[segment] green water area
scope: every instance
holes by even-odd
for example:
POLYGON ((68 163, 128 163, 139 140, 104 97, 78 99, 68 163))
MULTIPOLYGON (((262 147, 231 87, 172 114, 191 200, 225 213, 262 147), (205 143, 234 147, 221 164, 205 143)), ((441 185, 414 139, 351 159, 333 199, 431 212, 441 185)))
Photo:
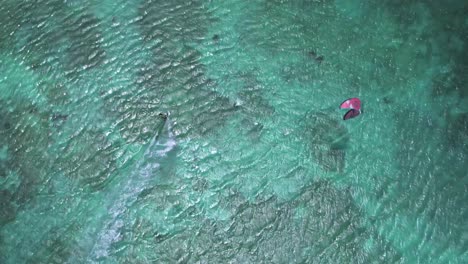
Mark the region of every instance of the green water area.
POLYGON ((337 263, 468 263, 468 1, 335 0, 131 0, 2 0, 0 6, 0 264, 35 263, 337 263), (338 108, 345 99, 360 97, 363 111, 356 118, 342 120, 346 110, 338 108))

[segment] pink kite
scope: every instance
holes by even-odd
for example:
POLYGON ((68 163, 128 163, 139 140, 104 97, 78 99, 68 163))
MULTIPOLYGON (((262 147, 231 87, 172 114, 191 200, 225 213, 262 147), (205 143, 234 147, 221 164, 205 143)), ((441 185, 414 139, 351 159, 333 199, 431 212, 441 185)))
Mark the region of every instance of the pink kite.
POLYGON ((351 98, 346 100, 340 105, 340 109, 345 109, 352 108, 350 109, 360 110, 361 108, 361 102, 359 98, 351 98))
POLYGON ((359 98, 351 98, 346 100, 340 105, 340 109, 351 109, 344 115, 343 119, 345 120, 356 117, 357 116, 361 113, 361 102, 359 98))

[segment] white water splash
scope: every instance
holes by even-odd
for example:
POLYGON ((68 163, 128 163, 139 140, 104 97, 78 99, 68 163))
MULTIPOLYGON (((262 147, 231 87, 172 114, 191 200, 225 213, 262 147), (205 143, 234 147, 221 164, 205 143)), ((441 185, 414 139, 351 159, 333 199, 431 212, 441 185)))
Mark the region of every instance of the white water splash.
POLYGON ((117 186, 118 190, 110 192, 113 194, 116 193, 122 194, 108 207, 108 212, 107 219, 98 234, 91 251, 87 258, 87 262, 94 263, 99 261, 109 256, 109 250, 113 244, 121 240, 121 235, 120 230, 124 225, 124 221, 125 211, 137 200, 138 196, 147 186, 152 177, 157 176, 157 171, 160 166, 161 159, 167 155, 176 145, 175 137, 172 132, 169 120, 167 120, 162 135, 158 138, 154 137, 148 147, 140 161, 137 163, 136 168, 130 175, 127 181, 122 185, 117 186))

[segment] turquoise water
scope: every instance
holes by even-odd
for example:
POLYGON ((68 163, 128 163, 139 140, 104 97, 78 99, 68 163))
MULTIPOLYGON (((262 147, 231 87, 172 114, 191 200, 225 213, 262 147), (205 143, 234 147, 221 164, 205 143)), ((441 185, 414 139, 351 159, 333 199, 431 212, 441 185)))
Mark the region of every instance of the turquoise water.
POLYGON ((48 0, 24 1, 2 0, 0 14, 0 263, 468 263, 468 161, 468 51, 468 6, 465 1, 316 1, 258 0, 194 1, 48 0), (357 96, 363 100, 363 114, 345 122, 338 106, 344 99, 357 96))

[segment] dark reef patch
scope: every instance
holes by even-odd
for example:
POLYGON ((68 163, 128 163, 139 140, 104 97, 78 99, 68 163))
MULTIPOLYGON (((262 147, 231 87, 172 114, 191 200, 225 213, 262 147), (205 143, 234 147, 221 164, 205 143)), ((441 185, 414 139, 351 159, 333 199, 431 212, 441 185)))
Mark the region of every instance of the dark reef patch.
POLYGON ((0 227, 14 220, 16 216, 16 208, 14 204, 14 198, 10 191, 6 190, 0 190, 0 227))
POLYGON ((468 113, 460 113, 458 114, 454 114, 447 118, 448 123, 445 129, 445 133, 448 149, 468 156, 468 113))
POLYGON ((6 159, 0 161, 0 174, 4 177, 19 177, 19 185, 13 189, 6 190, 9 194, 11 206, 6 208, 15 208, 7 211, 12 212, 16 212, 18 208, 25 206, 35 197, 37 185, 44 180, 45 174, 44 164, 48 164, 46 156, 44 152, 47 148, 49 123, 48 125, 47 114, 38 112, 29 113, 28 109, 34 108, 33 104, 26 102, 16 103, 10 100, 0 100, 0 115, 3 128, 0 128, 0 145, 8 151, 6 159), (6 123, 8 128, 4 128, 6 123))
MULTIPOLYGON (((214 133, 236 109, 232 105, 228 99, 212 91, 213 82, 204 75, 204 67, 200 61, 201 54, 189 45, 193 43, 200 43, 208 32, 207 28, 213 21, 207 9, 201 1, 184 2, 180 1, 173 1, 165 3, 157 1, 143 1, 140 8, 141 19, 138 23, 144 38, 144 42, 154 55, 150 61, 140 67, 136 83, 136 87, 142 95, 147 96, 155 105, 153 110, 146 113, 166 111, 171 112, 171 119, 175 124, 174 129, 179 137, 192 136, 204 136, 214 133), (172 20, 161 19, 171 12, 172 20), (184 11, 191 10, 189 14, 184 11)), ((132 98, 125 102, 132 105, 137 105, 132 98)), ((146 115, 140 118, 146 119, 146 115)))
POLYGON ((410 109, 402 109, 401 113, 396 114, 397 130, 401 141, 398 143, 399 151, 395 158, 399 165, 400 174, 396 177, 394 187, 401 194, 393 200, 387 200, 392 215, 401 214, 411 215, 415 220, 423 215, 434 227, 434 237, 446 237, 446 234, 454 234, 451 240, 447 240, 448 246, 457 248, 468 243, 468 238, 457 234, 464 234, 468 231, 464 223, 468 214, 468 207, 466 203, 468 196, 467 188, 468 176, 466 172, 466 163, 464 158, 468 155, 466 128, 467 122, 466 116, 461 116, 448 123, 447 127, 443 126, 436 122, 430 114, 410 109))
POLYGON ((25 263, 31 264, 35 263, 46 264, 54 264, 67 263, 72 255, 74 243, 70 239, 75 233, 79 231, 80 227, 78 223, 73 223, 63 227, 51 227, 49 231, 40 241, 36 241, 38 242, 34 256, 24 256, 26 259, 25 263))
MULTIPOLYGON (((165 208, 174 207, 172 213, 175 217, 171 218, 173 230, 161 231, 150 219, 141 218, 136 221, 132 232, 124 231, 124 239, 119 244, 123 245, 137 236, 143 243, 130 243, 128 252, 140 252, 139 244, 144 245, 144 241, 157 244, 154 251, 147 253, 159 261, 200 262, 212 261, 218 263, 238 262, 247 263, 261 263, 265 262, 276 263, 310 263, 321 262, 346 263, 368 263, 376 259, 386 263, 397 263, 401 261, 401 257, 378 233, 374 228, 365 226, 360 210, 352 203, 353 199, 349 190, 338 190, 326 181, 318 181, 304 188, 298 198, 289 202, 281 202, 274 196, 259 196, 253 201, 247 201, 243 195, 231 188, 215 195, 218 201, 216 208, 222 208, 230 212, 231 218, 224 220, 204 219, 198 206, 189 206, 179 199, 165 198, 165 208), (291 260, 288 255, 293 251, 297 259, 291 260), (374 241, 371 245, 365 245, 368 240, 374 241)), ((120 260, 138 259, 138 255, 122 256, 120 260)), ((161 192, 155 189, 152 193, 155 195, 161 192)), ((156 197, 148 196, 148 200, 156 197)))
POLYGON ((440 72, 435 76, 431 90, 432 96, 436 98, 442 96, 455 95, 465 99, 468 95, 468 86, 464 85, 468 82, 467 72, 468 66, 468 25, 466 22, 466 15, 468 12, 468 6, 461 1, 450 1, 450 4, 437 1, 429 1, 425 2, 417 1, 385 1, 377 3, 370 3, 372 8, 377 8, 384 4, 386 10, 386 14, 390 16, 399 28, 400 37, 404 43, 414 42, 413 46, 424 47, 414 52, 417 52, 415 59, 421 60, 426 63, 420 63, 420 65, 434 64, 436 63, 440 64, 440 72), (426 24, 425 28, 421 29, 422 24, 426 24))
POLYGON ((67 38, 69 39, 70 45, 67 50, 68 59, 65 70, 69 72, 79 69, 88 69, 103 63, 106 54, 104 49, 101 47, 102 41, 102 35, 99 30, 100 22, 98 19, 89 14, 84 13, 84 14, 77 16, 65 17, 64 20, 63 30, 67 33, 67 38))
POLYGON ((65 75, 72 79, 77 78, 82 70, 88 69, 100 64, 104 61, 105 53, 101 46, 102 37, 99 29, 100 21, 85 10, 78 13, 68 8, 63 1, 51 0, 53 1, 32 1, 20 3, 16 8, 9 7, 0 10, 0 15, 9 19, 1 29, 0 33, 11 36, 10 40, 3 42, 1 48, 15 51, 14 55, 23 58, 32 69, 42 74, 55 77, 65 75), (2 10, 16 10, 16 13, 2 13, 2 10), (65 51, 65 56, 61 55, 65 51))

